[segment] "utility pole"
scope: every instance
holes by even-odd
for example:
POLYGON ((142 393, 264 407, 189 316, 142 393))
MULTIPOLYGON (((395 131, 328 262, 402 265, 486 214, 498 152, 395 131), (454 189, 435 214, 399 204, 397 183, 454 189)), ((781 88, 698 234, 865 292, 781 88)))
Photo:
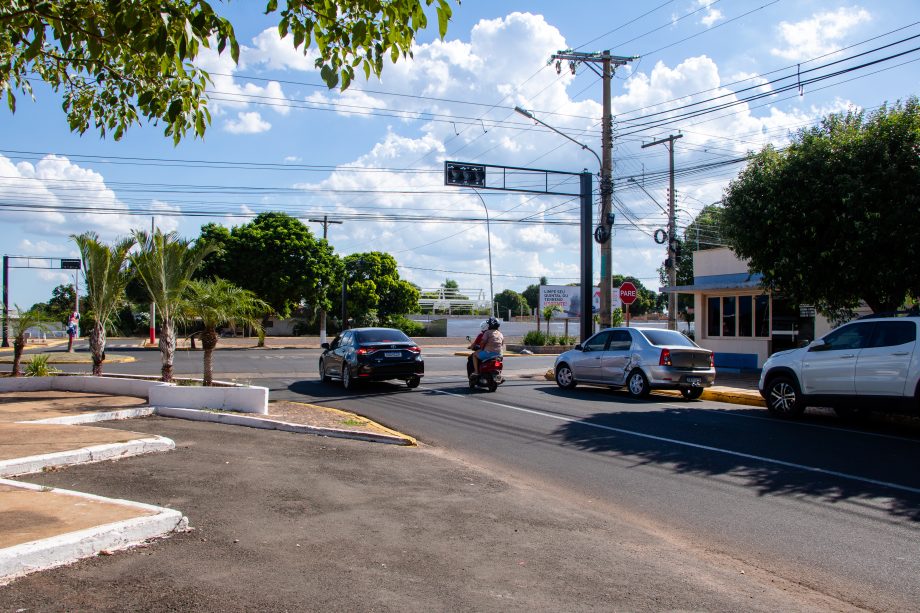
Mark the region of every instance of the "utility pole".
MULTIPOLYGON (((674 161, 674 141, 682 137, 682 134, 677 134, 642 145, 642 149, 660 144, 666 144, 669 151, 669 184, 668 199, 669 203, 668 212, 668 228, 667 232, 668 242, 666 265, 668 277, 668 283, 671 288, 676 287, 676 271, 677 267, 675 247, 676 243, 675 192, 674 161)), ((673 291, 668 291, 668 330, 677 330, 676 312, 677 308, 677 294, 673 291)))
MULTIPOLYGON (((323 227, 323 239, 327 241, 328 231, 328 226, 331 224, 342 224, 342 221, 333 220, 329 220, 327 214, 321 219, 312 218, 307 220, 310 222, 321 223, 323 227)), ((322 308, 319 313, 320 319, 320 344, 327 343, 326 315, 326 311, 322 308)), ((342 326, 344 327, 344 289, 343 292, 343 319, 342 326)))
POLYGON ((555 60, 558 74, 561 70, 561 61, 567 60, 573 75, 578 63, 584 63, 598 74, 594 64, 600 64, 601 68, 603 113, 602 122, 602 156, 600 172, 600 182, 601 204, 599 227, 595 233, 595 239, 601 246, 600 279, 600 322, 602 329, 611 326, 612 269, 612 230, 614 219, 612 212, 613 183, 612 178, 612 148, 613 144, 611 98, 611 78, 616 67, 622 66, 635 59, 634 57, 612 56, 608 50, 598 53, 588 53, 565 50, 552 55, 551 60, 555 60))

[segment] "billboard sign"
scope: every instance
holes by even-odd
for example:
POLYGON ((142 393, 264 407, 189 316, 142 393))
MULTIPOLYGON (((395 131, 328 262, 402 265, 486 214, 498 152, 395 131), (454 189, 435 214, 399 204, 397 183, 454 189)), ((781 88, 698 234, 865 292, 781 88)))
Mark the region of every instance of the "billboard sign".
MULTIPOLYGON (((539 308, 541 313, 547 307, 558 307, 558 312, 554 317, 563 318, 579 318, 581 314, 581 303, 580 286, 568 286, 540 285, 539 308)), ((600 291, 599 287, 593 287, 593 296, 592 313, 598 313, 600 309, 600 291)))

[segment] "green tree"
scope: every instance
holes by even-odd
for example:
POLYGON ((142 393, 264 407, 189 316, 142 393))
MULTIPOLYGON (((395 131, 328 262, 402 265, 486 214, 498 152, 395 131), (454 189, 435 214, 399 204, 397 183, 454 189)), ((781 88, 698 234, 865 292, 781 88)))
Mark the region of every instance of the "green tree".
MULTIPOLYGON (((51 299, 46 303, 41 303, 42 308, 51 320, 58 322, 66 325, 76 306, 76 293, 73 284, 62 284, 55 287, 52 291, 51 299)), ((85 304, 85 297, 81 297, 81 305, 85 304)), ((80 308, 81 314, 86 308, 80 308)))
POLYGON ((26 332, 31 328, 45 329, 48 320, 43 310, 33 308, 26 311, 21 310, 18 305, 13 305, 18 317, 9 319, 10 333, 13 338, 13 360, 11 374, 12 377, 17 377, 21 374, 20 369, 21 360, 26 341, 25 336, 26 332))
POLYGON ((539 304, 539 289, 541 285, 547 285, 548 281, 545 276, 541 276, 538 283, 529 285, 521 294, 526 299, 529 306, 532 309, 538 308, 539 304))
POLYGON ((146 288, 151 300, 155 303, 161 323, 159 346, 161 353, 161 375, 164 382, 172 381, 174 355, 176 346, 175 323, 180 314, 183 296, 193 275, 203 260, 215 247, 198 241, 194 245, 189 241, 181 238, 174 232, 164 234, 159 229, 152 233, 136 230, 134 234, 140 249, 130 257, 132 266, 146 288))
POLYGON ((304 301, 314 310, 331 308, 330 295, 336 295, 341 285, 341 264, 328 242, 316 238, 307 226, 298 219, 284 213, 268 212, 259 215, 249 223, 228 230, 216 224, 208 224, 202 227, 200 240, 218 245, 218 249, 208 256, 197 276, 201 278, 220 277, 254 293, 269 304, 274 312, 285 318, 304 301))
POLYGON ((206 281, 192 280, 187 286, 179 311, 184 320, 200 320, 204 328, 201 337, 203 352, 203 385, 208 386, 212 385, 213 377, 213 353, 219 338, 217 331, 220 326, 242 324, 261 332, 262 328, 261 320, 270 310, 269 305, 247 290, 238 287, 223 279, 216 279, 206 281))
POLYGON ((814 304, 825 314, 851 310, 863 299, 874 312, 900 308, 908 296, 920 296, 920 275, 906 273, 914 268, 920 254, 920 245, 912 238, 920 234, 920 162, 920 105, 914 96, 906 102, 884 107, 870 114, 858 110, 826 117, 819 126, 799 131, 784 152, 768 147, 758 153, 728 188, 724 196, 724 231, 733 252, 749 261, 750 270, 763 273, 763 285, 795 302, 814 304))
POLYGON ((529 315, 530 311, 527 300, 519 293, 510 289, 506 289, 495 296, 497 314, 507 316, 509 310, 513 316, 518 315, 529 315))
MULTIPOLYGON (((347 287, 347 316, 359 320, 365 318, 372 310, 381 320, 393 315, 418 312, 419 290, 408 281, 400 279, 396 261, 391 254, 380 252, 348 254, 343 260, 343 271, 347 287)), ((337 309, 341 309, 341 298, 338 299, 337 309)), ((341 288, 341 278, 338 284, 341 288)))
POLYGON ((110 246, 100 241, 97 234, 92 231, 71 236, 80 251, 87 295, 88 314, 93 319, 89 340, 93 363, 93 375, 98 376, 102 375, 102 364, 105 358, 106 330, 111 324, 112 315, 124 304, 125 289, 132 275, 128 265, 128 254, 136 242, 134 238, 123 239, 110 246))
POLYGON ((645 287, 643 283, 637 278, 633 276, 627 276, 616 274, 612 276, 612 287, 616 288, 620 286, 623 282, 628 281, 634 284, 637 290, 637 295, 636 299, 629 307, 630 316, 637 316, 647 314, 654 308, 657 303, 657 293, 645 287))
MULTIPOLYGON (((111 132, 116 141, 142 117, 165 126, 165 133, 177 143, 190 131, 202 137, 211 119, 207 106, 207 91, 211 77, 194 63, 201 49, 215 42, 218 52, 228 49, 234 61, 238 61, 239 49, 232 24, 218 14, 206 0, 163 0, 156 2, 97 0, 47 1, 9 0, 0 7, 0 78, 11 113, 16 111, 14 89, 33 97, 32 80, 42 81, 63 94, 63 105, 71 130, 82 134, 92 125, 103 136, 111 132)), ((288 0, 279 11, 278 0, 266 0, 265 13, 279 13, 278 32, 306 54, 314 41, 318 55, 315 63, 328 87, 348 88, 359 66, 365 76, 380 75, 386 56, 394 62, 409 55, 417 32, 427 27, 426 6, 436 5, 440 37, 444 36, 452 12, 447 0, 288 0)))

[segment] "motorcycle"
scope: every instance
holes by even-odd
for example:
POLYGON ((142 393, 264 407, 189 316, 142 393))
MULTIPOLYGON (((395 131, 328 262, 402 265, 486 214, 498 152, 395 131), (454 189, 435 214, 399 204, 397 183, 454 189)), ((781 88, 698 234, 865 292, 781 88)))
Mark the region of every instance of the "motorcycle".
MULTIPOLYGON (((470 389, 473 390, 479 387, 486 388, 491 392, 495 392, 498 386, 506 380, 502 377, 503 361, 503 356, 498 356, 480 362, 478 376, 474 376, 473 369, 472 353, 468 358, 467 363, 467 375, 470 389)), ((478 346, 473 350, 478 351, 478 346)), ((467 340, 471 340, 468 335, 467 340)))

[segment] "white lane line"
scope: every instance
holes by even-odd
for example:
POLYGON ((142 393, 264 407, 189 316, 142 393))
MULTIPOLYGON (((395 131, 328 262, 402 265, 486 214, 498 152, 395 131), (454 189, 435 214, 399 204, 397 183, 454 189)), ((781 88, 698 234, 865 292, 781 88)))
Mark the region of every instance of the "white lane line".
MULTIPOLYGON (((550 414, 546 412, 475 398, 479 402, 560 421, 571 423, 578 423, 584 426, 628 435, 737 457, 840 478, 917 494, 920 494, 920 489, 889 482, 877 480, 836 471, 731 450, 633 431, 584 421, 580 419, 550 414)), ((425 387, 428 391, 470 400, 470 395, 463 395, 425 387)))

